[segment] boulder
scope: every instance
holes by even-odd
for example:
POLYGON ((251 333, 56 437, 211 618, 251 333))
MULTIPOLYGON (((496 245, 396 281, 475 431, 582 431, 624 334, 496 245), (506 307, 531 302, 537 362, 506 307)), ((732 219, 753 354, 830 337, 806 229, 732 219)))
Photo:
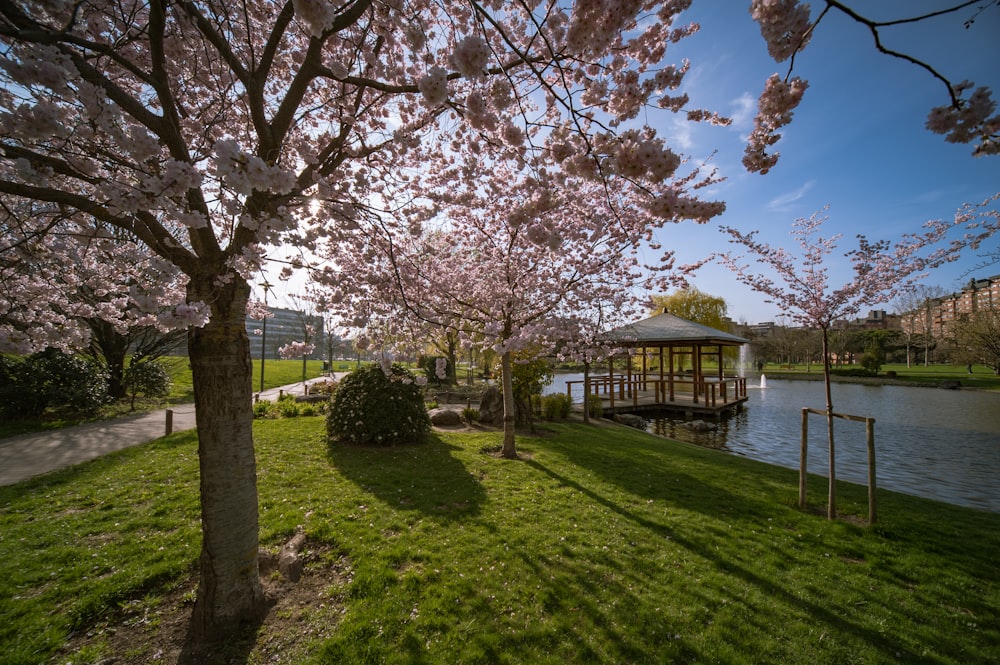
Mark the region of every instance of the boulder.
POLYGON ((623 413, 625 414, 614 414, 611 419, 621 424, 634 428, 644 430, 647 428, 648 424, 646 420, 640 416, 633 414, 623 413))
MULTIPOLYGON (((479 412, 479 419, 482 423, 502 428, 504 411, 502 392, 497 385, 489 385, 483 393, 480 401, 479 412)), ((522 400, 515 399, 515 426, 520 427, 532 424, 530 410, 522 400)))
POLYGON ((481 397, 479 409, 480 421, 484 423, 502 425, 503 413, 503 405, 502 394, 499 388, 494 385, 490 385, 484 391, 481 397))
POLYGON ((446 408, 436 408, 429 411, 429 415, 432 425, 437 426, 456 426, 462 424, 462 416, 460 412, 454 409, 446 408))
POLYGON ((714 431, 718 429, 718 425, 699 419, 684 423, 684 427, 693 431, 702 432, 714 431))

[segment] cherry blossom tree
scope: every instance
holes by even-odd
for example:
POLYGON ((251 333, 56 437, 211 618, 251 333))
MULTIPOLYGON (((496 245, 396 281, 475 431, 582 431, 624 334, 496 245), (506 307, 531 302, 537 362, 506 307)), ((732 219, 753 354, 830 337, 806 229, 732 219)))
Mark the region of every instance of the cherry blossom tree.
MULTIPOLYGON (((380 345, 419 344, 444 330, 455 333, 464 347, 474 345, 494 351, 500 356, 504 403, 504 457, 516 457, 514 392, 511 383, 514 359, 528 360, 539 356, 576 353, 576 340, 599 333, 597 315, 603 309, 624 318, 643 307, 639 294, 665 286, 673 275, 672 255, 653 243, 653 232, 673 220, 690 217, 705 221, 723 210, 722 204, 695 200, 685 189, 688 182, 703 182, 695 170, 673 180, 658 196, 615 173, 599 181, 492 158, 486 145, 466 159, 455 159, 453 168, 412 177, 421 182, 422 200, 394 212, 407 223, 389 226, 378 216, 360 228, 350 242, 330 246, 329 255, 341 268, 326 279, 330 306, 342 308, 343 315, 363 324, 380 345), (656 261, 644 261, 644 249, 657 250, 656 261), (669 208, 663 209, 661 197, 670 197, 669 208)), ((646 148, 659 154, 658 145, 646 148)), ((664 169, 680 166, 678 160, 664 169)))
MULTIPOLYGON (((163 328, 186 328, 194 383, 199 444, 203 541, 192 635, 216 637, 242 620, 259 617, 267 606, 259 579, 256 474, 252 435, 251 366, 244 323, 252 279, 272 246, 306 250, 318 239, 350 234, 389 185, 399 188, 408 168, 439 169, 449 157, 421 146, 425 136, 447 124, 455 152, 465 152, 475 140, 488 141, 595 183, 618 170, 662 193, 679 158, 652 133, 619 132, 618 126, 652 107, 721 123, 712 112, 688 107, 687 97, 676 93, 688 66, 667 61, 669 46, 698 29, 675 21, 686 2, 588 3, 568 4, 356 0, 338 5, 321 0, 165 2, 158 0, 98 0, 76 3, 29 1, 0 3, 0 194, 12 233, 0 246, 5 267, 29 248, 44 247, 51 272, 62 272, 82 257, 99 260, 108 289, 155 315, 163 328), (161 262, 165 273, 181 275, 182 294, 165 289, 158 279, 126 288, 114 276, 142 261, 161 262), (136 241, 101 255, 99 246, 111 228, 129 233, 136 241)), ((87 332, 74 323, 73 308, 56 286, 23 274, 0 322, 0 350, 26 353, 49 346, 72 347, 86 344, 87 332)), ((694 197, 659 200, 663 215, 694 197)))
POLYGON ((862 235, 857 236, 858 247, 845 253, 851 264, 853 275, 851 280, 839 287, 832 287, 825 259, 837 248, 840 234, 824 238, 820 234, 826 215, 814 214, 811 218, 795 220, 791 233, 801 252, 798 256, 786 250, 757 240, 758 231, 742 232, 732 227, 723 227, 732 242, 744 248, 766 272, 729 253, 718 256, 721 263, 734 271, 740 281, 766 297, 765 301, 776 305, 795 322, 821 331, 829 453, 829 493, 828 514, 831 519, 836 516, 834 415, 830 375, 829 331, 835 320, 853 318, 864 309, 886 302, 908 290, 932 268, 956 258, 963 242, 948 242, 948 232, 969 220, 961 214, 951 221, 933 221, 925 223, 925 232, 905 236, 895 244, 885 241, 871 241, 862 235))
MULTIPOLYGON (((302 376, 303 386, 306 382, 307 366, 307 358, 315 351, 315 345, 307 341, 294 341, 281 346, 278 350, 279 357, 285 359, 290 359, 301 358, 303 363, 302 376)), ((309 331, 311 334, 311 326, 309 326, 309 331)))

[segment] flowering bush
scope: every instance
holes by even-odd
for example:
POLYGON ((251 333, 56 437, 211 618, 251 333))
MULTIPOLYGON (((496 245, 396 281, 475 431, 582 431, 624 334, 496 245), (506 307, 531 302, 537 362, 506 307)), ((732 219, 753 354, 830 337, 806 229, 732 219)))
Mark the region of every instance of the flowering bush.
POLYGON ((327 432, 331 442, 388 446, 419 441, 430 431, 430 420, 424 405, 424 399, 413 374, 401 366, 393 364, 386 373, 378 364, 357 369, 342 380, 332 399, 327 420, 327 432))

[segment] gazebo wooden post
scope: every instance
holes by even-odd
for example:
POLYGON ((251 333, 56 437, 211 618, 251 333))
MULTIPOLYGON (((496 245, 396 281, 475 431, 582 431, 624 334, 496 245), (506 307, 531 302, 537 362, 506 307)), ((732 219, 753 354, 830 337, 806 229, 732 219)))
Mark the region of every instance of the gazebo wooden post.
POLYGON ((668 358, 669 364, 668 383, 669 397, 668 401, 672 402, 675 401, 674 365, 675 367, 674 358, 674 348, 672 345, 668 347, 668 358))
POLYGON ((609 378, 608 382, 609 408, 614 409, 614 404, 615 394, 613 358, 609 358, 609 378))
POLYGON ((629 350, 626 355, 626 360, 625 377, 621 384, 620 393, 620 397, 623 401, 627 396, 631 387, 633 371, 632 366, 632 354, 629 350))
POLYGON ((663 347, 662 344, 658 347, 659 363, 659 381, 657 385, 657 395, 656 399, 657 403, 662 403, 665 399, 664 373, 663 362, 663 347))
POLYGON ((728 402, 723 367, 723 348, 721 344, 717 346, 717 354, 718 376, 721 399, 724 404, 728 402))
POLYGON ((702 385, 702 377, 700 345, 696 343, 692 347, 692 366, 693 388, 693 403, 699 404, 699 395, 702 385))
POLYGON ((645 392, 648 390, 647 377, 648 370, 647 359, 646 353, 647 351, 646 347, 642 347, 642 367, 641 390, 645 392))

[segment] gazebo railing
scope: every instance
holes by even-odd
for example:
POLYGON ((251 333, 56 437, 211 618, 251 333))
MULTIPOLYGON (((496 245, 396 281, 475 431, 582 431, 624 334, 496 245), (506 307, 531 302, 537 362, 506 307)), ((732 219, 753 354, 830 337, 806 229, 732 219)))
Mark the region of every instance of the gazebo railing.
MULTIPOLYGON (((714 407, 745 399, 747 395, 746 379, 742 377, 709 378, 697 381, 690 375, 668 375, 664 376, 635 373, 629 375, 599 376, 590 378, 591 393, 608 398, 610 407, 614 409, 616 400, 623 402, 631 401, 633 405, 638 406, 640 397, 652 391, 655 404, 666 404, 678 402, 678 394, 691 395, 690 401, 695 404, 703 403, 707 406, 714 407)), ((574 385, 586 386, 584 381, 567 381, 567 395, 572 402, 572 391, 574 385)), ((584 394, 584 404, 588 397, 584 394)))

